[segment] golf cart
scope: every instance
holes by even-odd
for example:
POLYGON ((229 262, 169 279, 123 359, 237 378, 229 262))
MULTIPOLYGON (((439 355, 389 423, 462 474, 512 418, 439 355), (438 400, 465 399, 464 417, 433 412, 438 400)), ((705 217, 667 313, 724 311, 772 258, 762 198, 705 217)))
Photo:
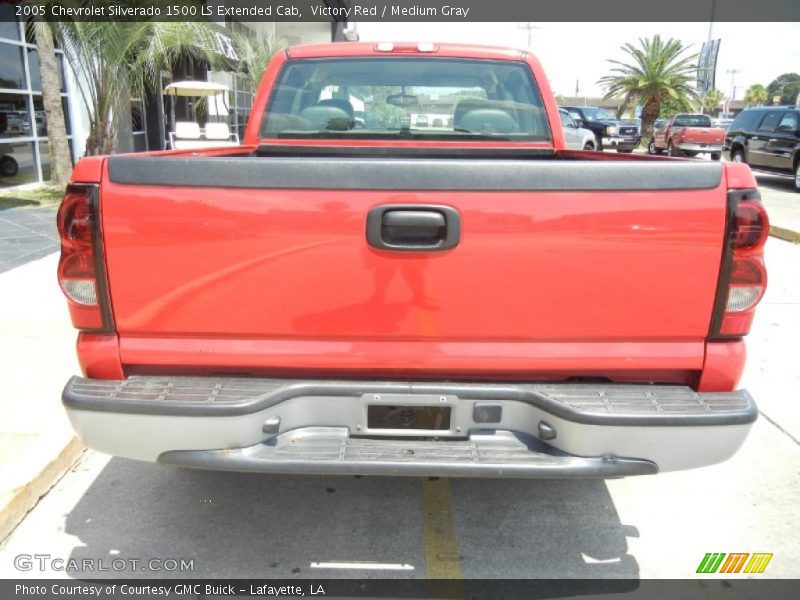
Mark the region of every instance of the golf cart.
POLYGON ((164 89, 163 95, 170 97, 170 130, 168 134, 167 144, 170 149, 188 149, 233 146, 239 145, 238 133, 231 132, 227 121, 229 112, 226 99, 229 88, 224 84, 202 81, 182 81, 169 84, 164 89), (192 121, 176 121, 175 114, 177 97, 188 97, 206 100, 208 119, 204 128, 200 126, 197 113, 200 100, 191 103, 192 121))

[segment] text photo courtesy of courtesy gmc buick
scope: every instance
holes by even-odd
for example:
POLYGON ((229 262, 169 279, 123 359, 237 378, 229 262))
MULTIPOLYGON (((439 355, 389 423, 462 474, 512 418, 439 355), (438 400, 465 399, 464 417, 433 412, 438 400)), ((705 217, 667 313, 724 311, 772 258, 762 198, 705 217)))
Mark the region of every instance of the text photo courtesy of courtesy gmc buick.
POLYGON ((58 277, 78 333, 77 350, 84 376, 68 381, 62 399, 72 424, 87 446, 109 454, 182 467, 273 473, 542 477, 619 477, 704 466, 726 460, 742 445, 758 413, 752 397, 737 386, 745 360, 744 340, 767 282, 762 254, 769 225, 748 165, 566 149, 558 108, 539 61, 522 51, 473 46, 353 43, 294 47, 276 54, 265 72, 241 146, 85 158, 78 163, 57 217, 62 246, 58 277))

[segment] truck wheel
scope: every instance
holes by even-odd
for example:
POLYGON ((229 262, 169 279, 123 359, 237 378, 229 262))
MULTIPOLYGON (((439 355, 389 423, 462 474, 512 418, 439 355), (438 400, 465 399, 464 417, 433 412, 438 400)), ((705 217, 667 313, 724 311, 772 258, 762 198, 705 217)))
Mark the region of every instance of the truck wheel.
POLYGON ((796 192, 800 192, 800 159, 795 161, 794 174, 794 187, 796 192))
POLYGON ((584 151, 593 151, 596 149, 595 148, 594 144, 590 142, 586 142, 583 148, 584 151))
POLYGON ((663 154, 663 150, 659 149, 656 145, 654 139, 651 139, 648 145, 648 153, 651 155, 659 155, 663 154))
POLYGON ((17 161, 13 158, 9 156, 3 156, 0 160, 0 176, 5 177, 13 177, 17 174, 19 169, 17 161))
POLYGON ((671 140, 668 144, 667 152, 670 157, 677 157, 681 156, 681 153, 674 146, 671 140))
POLYGON ((719 161, 721 158, 721 153, 711 153, 710 158, 711 156, 711 160, 715 161, 719 161))
POLYGON ((745 155, 743 149, 738 147, 730 152, 731 162, 746 163, 745 155))

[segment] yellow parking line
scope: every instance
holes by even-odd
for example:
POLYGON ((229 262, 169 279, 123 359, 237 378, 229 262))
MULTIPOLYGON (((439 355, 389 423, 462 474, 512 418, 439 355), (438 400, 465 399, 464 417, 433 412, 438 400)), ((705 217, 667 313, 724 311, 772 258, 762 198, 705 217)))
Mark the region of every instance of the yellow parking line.
MULTIPOLYGON (((462 574, 460 568, 460 556, 454 526, 450 481, 446 478, 421 478, 421 499, 423 515, 423 526, 427 579, 451 580, 447 582, 439 582, 443 588, 439 592, 446 593, 448 598, 463 597, 462 574)), ((429 589, 430 597, 439 597, 435 589, 429 589)), ((431 587, 438 588, 438 582, 431 587)))

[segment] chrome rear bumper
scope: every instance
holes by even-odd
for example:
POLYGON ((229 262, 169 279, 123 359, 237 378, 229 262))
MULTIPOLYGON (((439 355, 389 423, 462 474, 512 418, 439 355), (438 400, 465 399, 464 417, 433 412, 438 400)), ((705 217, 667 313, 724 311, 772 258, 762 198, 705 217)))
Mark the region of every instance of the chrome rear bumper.
POLYGON ((727 459, 741 446, 758 412, 748 392, 698 393, 685 386, 618 385, 612 384, 422 383, 227 378, 133 377, 120 382, 72 378, 64 390, 63 401, 75 429, 89 446, 111 454, 175 465, 256 472, 519 477, 621 476, 707 465, 727 459), (368 407, 427 407, 446 410, 448 418, 436 427, 418 428, 415 423, 379 427, 368 415, 368 407))

